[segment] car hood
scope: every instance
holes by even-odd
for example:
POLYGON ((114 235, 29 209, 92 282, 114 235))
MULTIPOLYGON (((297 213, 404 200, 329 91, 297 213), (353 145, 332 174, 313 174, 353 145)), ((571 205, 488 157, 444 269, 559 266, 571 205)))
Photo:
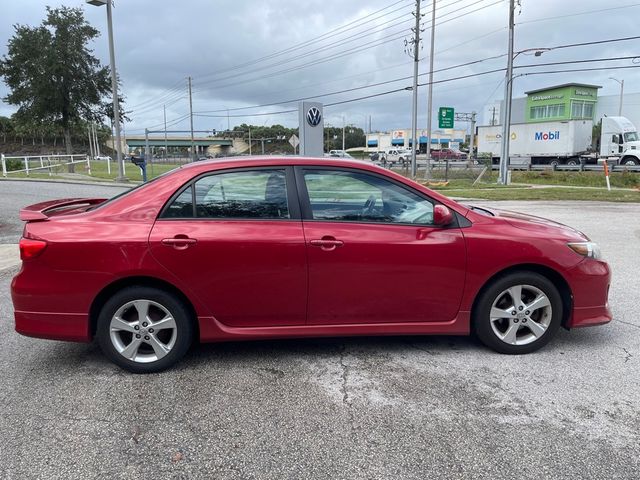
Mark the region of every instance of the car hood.
POLYGON ((576 237, 581 240, 589 240, 589 238, 582 232, 574 228, 555 221, 540 217, 507 210, 473 206, 467 206, 477 213, 483 213, 505 221, 514 227, 526 230, 535 231, 544 235, 553 236, 559 234, 564 237, 576 237))

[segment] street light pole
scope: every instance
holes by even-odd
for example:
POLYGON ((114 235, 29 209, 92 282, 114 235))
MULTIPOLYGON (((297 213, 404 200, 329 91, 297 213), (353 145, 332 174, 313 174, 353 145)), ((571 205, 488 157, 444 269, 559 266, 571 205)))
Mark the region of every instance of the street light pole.
POLYGON ((426 160, 427 162, 426 175, 427 180, 431 177, 431 143, 433 99, 433 82, 434 60, 435 26, 436 19, 435 15, 436 9, 436 0, 432 0, 432 14, 431 29, 430 52, 429 82, 428 93, 427 118, 427 137, 426 160))
POLYGON ((509 25, 508 61, 505 82, 505 92, 504 101, 505 109, 503 118, 502 141, 500 163, 500 171, 499 183, 506 185, 508 181, 509 145, 512 95, 513 56, 514 34, 514 26, 515 0, 510 0, 509 25))
POLYGON ((115 59, 112 20, 112 7, 111 0, 85 0, 90 4, 96 6, 101 6, 106 4, 107 8, 108 38, 109 42, 110 62, 113 102, 113 113, 115 124, 116 144, 116 148, 118 167, 118 176, 115 181, 124 182, 129 181, 125 176, 121 142, 120 125, 120 113, 117 84, 117 77, 115 59))
POLYGON ((619 107, 618 116, 622 116, 623 95, 624 87, 624 80, 619 80, 615 78, 611 77, 608 78, 619 83, 620 85, 620 92, 619 107))

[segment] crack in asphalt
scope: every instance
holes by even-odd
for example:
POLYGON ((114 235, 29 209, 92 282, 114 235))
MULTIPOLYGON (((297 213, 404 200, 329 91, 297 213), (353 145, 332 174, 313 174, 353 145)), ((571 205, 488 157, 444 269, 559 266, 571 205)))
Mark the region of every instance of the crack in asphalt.
POLYGON ((621 320, 615 320, 619 323, 620 323, 631 326, 636 328, 640 328, 640 325, 638 325, 628 322, 621 320))
POLYGON ((341 376, 342 382, 341 389, 343 396, 342 400, 345 405, 351 408, 351 403, 349 399, 348 389, 347 388, 349 368, 344 362, 344 360, 346 349, 346 345, 344 345, 340 353, 340 363, 342 371, 341 376))
POLYGON ((621 347, 624 352, 625 352, 626 356, 624 360, 624 363, 627 363, 633 356, 626 348, 622 347, 621 347))

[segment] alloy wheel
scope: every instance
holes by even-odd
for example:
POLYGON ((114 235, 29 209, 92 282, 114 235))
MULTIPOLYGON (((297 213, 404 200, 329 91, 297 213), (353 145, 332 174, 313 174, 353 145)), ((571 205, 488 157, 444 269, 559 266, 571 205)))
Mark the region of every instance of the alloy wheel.
POLYGON ((126 303, 119 308, 111 318, 109 326, 109 337, 114 348, 122 357, 137 363, 148 363, 157 361, 169 354, 176 343, 177 335, 177 328, 175 320, 167 308, 159 303, 145 299, 138 299, 126 303))
POLYGON ((495 298, 490 310, 490 324, 494 333, 501 341, 510 345, 527 345, 534 342, 544 335, 551 324, 553 313, 550 299, 543 291, 533 285, 515 285, 503 291, 495 298))

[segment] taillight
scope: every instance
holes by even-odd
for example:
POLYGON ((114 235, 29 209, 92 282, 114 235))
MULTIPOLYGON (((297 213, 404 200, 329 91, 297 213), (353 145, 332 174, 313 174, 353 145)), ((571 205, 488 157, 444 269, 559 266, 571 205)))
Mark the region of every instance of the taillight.
POLYGON ((32 259, 36 257, 42 253, 45 249, 47 245, 46 241, 27 238, 22 237, 19 243, 19 247, 21 260, 27 260, 32 259))

